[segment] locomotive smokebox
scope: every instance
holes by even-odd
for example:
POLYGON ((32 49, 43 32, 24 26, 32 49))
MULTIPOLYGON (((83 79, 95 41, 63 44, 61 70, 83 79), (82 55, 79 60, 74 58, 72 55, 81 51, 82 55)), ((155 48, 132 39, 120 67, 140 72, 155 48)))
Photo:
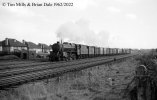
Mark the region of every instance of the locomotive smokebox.
POLYGON ((53 43, 52 48, 53 52, 57 52, 56 53, 60 51, 61 49, 61 44, 58 42, 54 44, 53 43))

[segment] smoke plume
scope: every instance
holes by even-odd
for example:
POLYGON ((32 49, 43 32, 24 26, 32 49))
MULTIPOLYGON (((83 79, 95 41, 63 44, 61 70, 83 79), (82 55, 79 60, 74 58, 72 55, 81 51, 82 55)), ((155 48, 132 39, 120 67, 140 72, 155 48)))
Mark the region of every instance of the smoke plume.
POLYGON ((65 42, 79 43, 88 45, 97 46, 105 47, 108 46, 109 34, 108 32, 103 31, 96 33, 92 30, 90 29, 89 25, 89 21, 81 19, 75 22, 68 22, 63 24, 58 28, 57 32, 57 36, 58 38, 63 40, 64 42, 67 41, 65 42))

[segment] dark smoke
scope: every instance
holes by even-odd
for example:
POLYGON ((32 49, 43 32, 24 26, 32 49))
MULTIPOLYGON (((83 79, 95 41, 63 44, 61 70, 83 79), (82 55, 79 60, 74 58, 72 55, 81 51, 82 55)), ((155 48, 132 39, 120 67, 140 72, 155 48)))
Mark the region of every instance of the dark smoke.
POLYGON ((59 39, 63 39, 64 43, 65 41, 67 42, 80 43, 88 45, 100 46, 104 47, 108 46, 109 34, 108 32, 102 31, 98 33, 96 33, 92 30, 90 29, 89 25, 89 21, 81 19, 82 20, 79 20, 75 22, 68 22, 60 26, 58 30, 57 31, 57 36, 59 39))

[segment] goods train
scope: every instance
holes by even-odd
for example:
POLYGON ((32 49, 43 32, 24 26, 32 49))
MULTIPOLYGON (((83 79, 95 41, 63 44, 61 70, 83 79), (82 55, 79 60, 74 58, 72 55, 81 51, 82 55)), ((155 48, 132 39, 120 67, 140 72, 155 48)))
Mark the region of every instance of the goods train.
POLYGON ((67 60, 71 60, 85 58, 96 57, 101 56, 118 55, 123 54, 127 54, 131 53, 131 49, 127 49, 111 48, 105 48, 93 46, 90 46, 79 44, 70 43, 66 42, 62 43, 56 42, 58 43, 55 43, 51 46, 53 51, 50 52, 50 60, 53 61, 67 60))

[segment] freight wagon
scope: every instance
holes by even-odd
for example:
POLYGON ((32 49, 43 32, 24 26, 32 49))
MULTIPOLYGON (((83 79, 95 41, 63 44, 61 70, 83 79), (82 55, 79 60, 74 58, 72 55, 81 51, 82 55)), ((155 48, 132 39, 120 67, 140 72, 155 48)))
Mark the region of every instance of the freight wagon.
POLYGON ((100 56, 103 56, 104 54, 104 48, 102 47, 100 47, 100 56))
POLYGON ((76 45, 78 50, 76 50, 80 52, 81 53, 76 53, 80 55, 77 55, 79 59, 80 58, 87 58, 88 56, 88 46, 86 45, 76 45))
POLYGON ((94 47, 94 53, 95 55, 94 56, 96 57, 100 55, 100 48, 98 47, 94 47))
POLYGON ((89 57, 94 57, 95 55, 95 50, 94 46, 88 46, 88 50, 89 52, 88 53, 89 57))

